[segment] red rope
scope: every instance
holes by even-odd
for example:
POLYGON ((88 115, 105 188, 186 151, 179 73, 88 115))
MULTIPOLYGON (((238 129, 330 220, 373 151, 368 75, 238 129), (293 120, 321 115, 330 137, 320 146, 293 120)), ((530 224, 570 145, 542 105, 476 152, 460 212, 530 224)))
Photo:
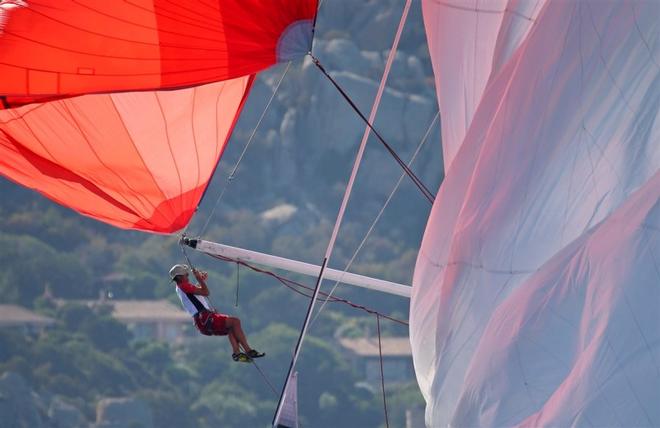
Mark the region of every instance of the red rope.
MULTIPOLYGON (((281 276, 271 271, 259 268, 241 260, 232 259, 224 256, 208 254, 210 256, 217 259, 236 263, 244 266, 256 272, 270 276, 278 280, 281 284, 295 292, 308 298, 312 297, 295 287, 297 287, 305 289, 309 291, 313 291, 313 288, 281 276)), ((331 302, 343 303, 357 309, 361 310, 370 314, 375 315, 403 325, 410 325, 407 321, 400 320, 396 318, 386 315, 365 306, 354 303, 348 300, 327 294, 323 292, 319 292, 319 294, 324 296, 324 298, 331 302)), ((321 301, 321 299, 317 299, 317 301, 321 301)))
MULTIPOLYGON (((343 303, 376 316, 379 352, 380 372, 384 411, 386 427, 389 428, 389 420, 386 397, 384 375, 380 319, 382 317, 387 319, 408 326, 408 322, 397 319, 380 313, 363 305, 359 305, 344 299, 333 296, 323 292, 318 292, 324 296, 327 301, 343 303)), ((314 290, 310 287, 305 285, 281 276, 271 271, 259 268, 243 261, 237 260, 222 256, 207 254, 210 256, 217 259, 225 261, 234 262, 238 265, 243 265, 256 272, 270 276, 276 279, 282 284, 293 291, 306 297, 311 299, 311 296, 294 287, 299 287, 310 291, 314 290)), ((256 368, 274 392, 277 393, 268 379, 258 366, 254 364, 256 368)))

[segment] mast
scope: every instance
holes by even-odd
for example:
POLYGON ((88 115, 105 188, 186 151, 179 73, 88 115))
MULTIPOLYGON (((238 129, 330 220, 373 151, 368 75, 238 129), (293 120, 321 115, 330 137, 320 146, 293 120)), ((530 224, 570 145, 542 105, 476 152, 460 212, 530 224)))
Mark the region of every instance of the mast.
MULTIPOLYGON (((373 128, 373 124, 391 65, 393 61, 411 1, 407 0, 392 47, 389 53, 385 68, 372 109, 363 138, 357 153, 350 176, 334 226, 317 279, 316 283, 294 351, 291 361, 286 380, 281 393, 273 420, 274 426, 282 411, 283 399, 286 394, 291 374, 294 370, 309 325, 310 317, 313 312, 317 297, 326 272, 327 265, 330 259, 334 246, 352 190, 368 139, 368 135, 373 128)), ((313 61, 322 72, 329 78, 331 77, 320 65, 319 61, 312 56, 313 61)), ((330 79, 338 90, 343 93, 334 81, 330 79)), ((364 118, 364 114, 359 113, 360 117, 364 118)), ((355 107, 356 113, 360 110, 355 107)))
MULTIPOLYGON (((180 242, 200 252, 215 256, 221 256, 234 260, 257 264, 310 276, 317 277, 321 270, 321 266, 240 248, 199 239, 183 237, 180 242)), ((374 278, 329 268, 325 268, 324 278, 350 285, 404 297, 409 299, 411 294, 410 286, 374 278)))

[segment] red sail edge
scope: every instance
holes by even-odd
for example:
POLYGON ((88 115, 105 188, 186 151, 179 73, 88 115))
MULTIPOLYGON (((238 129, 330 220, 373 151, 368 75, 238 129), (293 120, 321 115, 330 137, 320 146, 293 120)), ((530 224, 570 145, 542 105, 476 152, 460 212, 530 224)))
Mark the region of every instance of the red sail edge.
POLYGON ((121 228, 169 234, 186 226, 198 204, 224 149, 249 92, 254 76, 239 78, 181 90, 110 94, 95 94, 30 105, 15 109, 0 111, 0 172, 8 178, 82 214, 121 228))

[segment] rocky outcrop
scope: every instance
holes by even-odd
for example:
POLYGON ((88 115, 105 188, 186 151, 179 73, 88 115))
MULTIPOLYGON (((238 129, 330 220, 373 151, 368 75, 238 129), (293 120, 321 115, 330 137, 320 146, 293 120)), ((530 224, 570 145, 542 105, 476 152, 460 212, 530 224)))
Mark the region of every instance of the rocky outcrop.
MULTIPOLYGON (((322 213, 323 221, 333 217, 348 179, 365 127, 364 123, 307 56, 292 63, 264 117, 223 203, 225 210, 248 207, 258 213, 276 207, 284 201, 298 208, 285 222, 267 222, 278 227, 300 222, 305 229, 318 220, 312 213, 315 209, 322 213), (309 210, 303 208, 310 203, 316 208, 309 210)), ((366 0, 356 7, 353 0, 332 0, 321 5, 312 51, 328 72, 348 94, 365 115, 369 116, 404 4, 397 0, 366 0)), ((375 127, 403 160, 408 162, 438 110, 432 70, 425 38, 420 4, 413 1, 375 122, 375 127)), ((209 188, 223 188, 227 175, 240 155, 287 65, 280 64, 258 74, 215 179, 217 185, 209 188)), ((372 218, 392 190, 402 170, 372 134, 356 183, 355 196, 376 211, 367 215, 372 218)), ((443 173, 439 127, 436 123, 422 152, 411 168, 434 193, 443 173)), ((410 192, 408 200, 425 210, 427 202, 412 188, 407 178, 401 192, 410 192)), ((407 207, 396 215, 405 215, 413 207, 407 207)))
MULTIPOLYGON (((331 84, 327 81, 308 58, 300 65, 290 70, 287 85, 282 87, 282 99, 273 103, 261 127, 253 156, 260 156, 258 150, 270 154, 261 171, 253 171, 263 176, 262 181, 276 193, 299 183, 318 183, 322 186, 345 181, 365 128, 364 124, 331 84), (279 122, 271 122, 272 117, 279 117, 279 122), (298 93, 299 100, 292 95, 298 93)), ((403 159, 408 159, 419 143, 438 108, 431 92, 409 92, 388 87, 383 96, 375 124, 378 131, 403 159)), ((365 115, 369 114, 383 69, 386 53, 359 51, 354 43, 348 40, 334 40, 327 42, 317 42, 316 53, 331 75, 348 94, 365 115)), ((366 176, 378 178, 370 180, 369 191, 378 194, 389 194, 390 187, 384 190, 382 176, 395 177, 399 168, 388 156, 378 156, 386 153, 373 136, 368 155, 381 157, 383 161, 366 170, 366 176)), ((423 70, 419 59, 400 52, 392 68, 392 81, 397 74, 413 77, 416 82, 423 81, 423 70)), ((435 165, 421 165, 421 170, 434 167, 436 174, 441 166, 440 158, 435 158, 435 165)), ((265 79, 255 88, 266 97, 265 79)), ((258 120, 255 114, 253 118, 253 125, 258 120)), ((431 137, 437 139, 437 132, 431 137)))

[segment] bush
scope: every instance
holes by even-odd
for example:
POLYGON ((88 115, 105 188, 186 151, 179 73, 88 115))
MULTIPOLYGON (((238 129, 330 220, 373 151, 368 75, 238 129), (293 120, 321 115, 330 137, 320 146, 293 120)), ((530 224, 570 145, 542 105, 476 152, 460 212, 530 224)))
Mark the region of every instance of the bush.
POLYGON ((92 290, 89 272, 78 261, 73 255, 59 253, 48 245, 30 236, 19 236, 0 234, 0 263, 3 267, 0 277, 0 293, 9 301, 27 306, 31 306, 34 299, 43 293, 46 284, 51 284, 53 293, 59 297, 77 298, 89 297, 92 290))

